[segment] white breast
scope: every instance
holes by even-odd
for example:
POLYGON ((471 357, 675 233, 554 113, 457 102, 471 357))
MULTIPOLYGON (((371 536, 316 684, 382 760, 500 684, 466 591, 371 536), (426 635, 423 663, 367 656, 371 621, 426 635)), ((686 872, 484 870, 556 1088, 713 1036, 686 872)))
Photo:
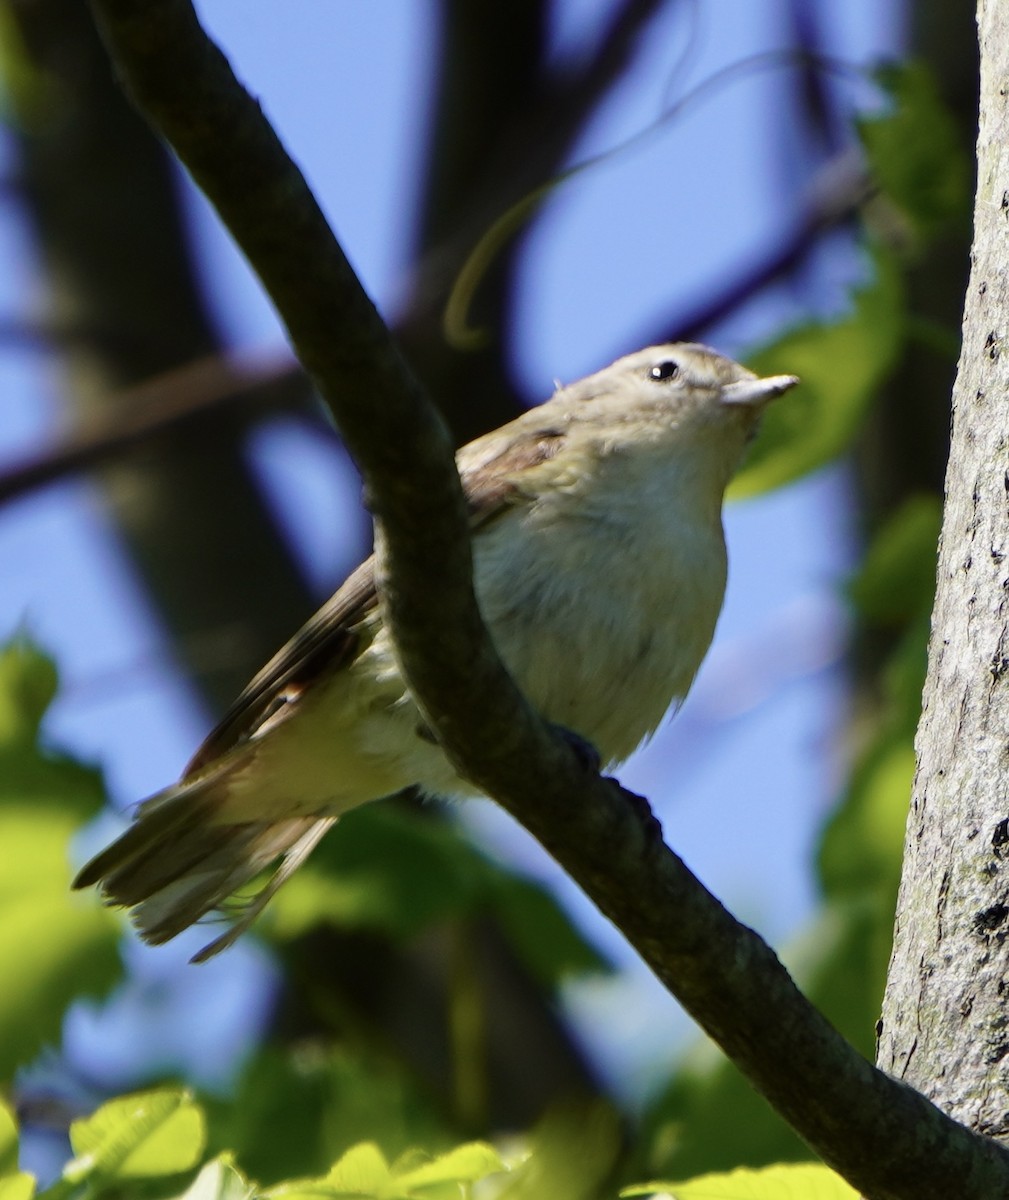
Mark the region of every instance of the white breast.
POLYGON ((671 704, 684 698, 711 640, 724 592, 727 565, 720 519, 685 518, 667 496, 665 505, 609 502, 563 506, 563 512, 534 507, 509 514, 478 535, 474 547, 477 589, 483 612, 501 654, 527 696, 544 716, 590 739, 607 763, 622 761, 657 727, 671 704))

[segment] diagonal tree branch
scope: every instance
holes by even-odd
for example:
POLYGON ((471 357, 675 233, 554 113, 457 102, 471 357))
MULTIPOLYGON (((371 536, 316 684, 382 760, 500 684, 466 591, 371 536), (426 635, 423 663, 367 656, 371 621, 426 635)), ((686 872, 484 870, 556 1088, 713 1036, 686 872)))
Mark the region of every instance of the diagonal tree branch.
POLYGON ((873 184, 858 152, 842 151, 819 172, 795 228, 761 260, 748 270, 739 273, 720 291, 682 317, 664 321, 651 335, 655 341, 701 341, 706 331, 728 317, 765 288, 788 276, 817 248, 824 233, 849 223, 872 192, 873 184))
POLYGON ((377 312, 363 292, 304 181, 252 99, 238 84, 221 52, 205 37, 187 0, 92 0, 109 49, 131 93, 211 198, 271 294, 300 356, 333 412, 367 479, 386 568, 384 601, 411 684, 452 761, 531 830, 624 933, 670 990, 823 1159, 874 1200, 938 1200, 953 1195, 969 1200, 1009 1194, 1009 1153, 944 1116, 922 1096, 873 1068, 804 1000, 768 945, 731 917, 663 843, 647 806, 609 780, 587 775, 570 748, 544 727, 509 679, 487 638, 474 599, 462 498, 445 427, 410 375, 377 312))

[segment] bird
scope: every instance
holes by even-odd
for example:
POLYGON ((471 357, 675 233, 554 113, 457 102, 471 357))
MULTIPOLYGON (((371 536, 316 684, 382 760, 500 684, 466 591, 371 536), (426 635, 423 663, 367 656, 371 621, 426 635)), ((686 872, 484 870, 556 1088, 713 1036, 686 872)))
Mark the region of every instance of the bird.
MULTIPOLYGON (((711 642, 724 594, 727 564, 721 514, 724 494, 768 402, 799 383, 795 375, 760 376, 700 343, 681 343, 645 348, 554 392, 550 399, 460 449, 455 459, 470 513, 475 593, 485 624, 506 667, 541 716, 593 748, 602 766, 623 762, 684 699, 711 642)), ((476 791, 450 764, 412 697, 379 606, 374 557, 358 567, 328 601, 255 676, 196 752, 178 781, 139 804, 126 831, 79 870, 74 888, 97 886, 105 903, 126 908, 142 939, 160 945, 210 914, 231 911, 232 925, 193 958, 202 962, 233 943, 345 812, 412 787, 432 796, 463 799, 476 791), (272 873, 251 897, 234 897, 269 869, 272 873)))

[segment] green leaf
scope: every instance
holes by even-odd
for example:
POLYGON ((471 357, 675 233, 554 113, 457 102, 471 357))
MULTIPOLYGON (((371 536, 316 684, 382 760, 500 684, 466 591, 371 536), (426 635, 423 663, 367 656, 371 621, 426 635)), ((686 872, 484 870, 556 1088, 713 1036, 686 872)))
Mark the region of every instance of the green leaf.
POLYGON ((57 677, 53 661, 20 635, 8 642, 0 651, 0 747, 21 742, 34 743, 37 739, 41 720, 56 693, 57 677))
POLYGON ((493 1147, 483 1142, 474 1142, 461 1145, 430 1161, 409 1169, 402 1168, 398 1162, 393 1168, 398 1184, 416 1195, 427 1195, 432 1187, 448 1184, 471 1183, 506 1169, 501 1157, 493 1147))
POLYGON ((392 1179, 391 1169, 380 1149, 373 1143, 363 1143, 348 1150, 332 1168, 324 1180, 335 1189, 335 1194, 342 1192, 349 1194, 360 1192, 368 1194, 378 1194, 392 1179))
POLYGON ((279 1200, 306 1200, 330 1197, 346 1197, 361 1200, 372 1197, 391 1198, 397 1195, 390 1167, 378 1146, 371 1141, 353 1147, 343 1155, 324 1178, 316 1180, 304 1180, 283 1184, 266 1192, 265 1196, 279 1200))
POLYGON ((266 932, 281 941, 296 937, 324 920, 343 927, 379 930, 397 938, 409 938, 439 922, 494 913, 517 954, 541 981, 553 986, 573 973, 607 969, 607 964, 579 932, 551 894, 538 883, 516 876, 487 860, 452 822, 433 814, 419 814, 399 804, 375 804, 348 814, 271 904, 266 932))
POLYGON ((758 1170, 739 1169, 726 1173, 710 1174, 680 1183, 657 1182, 626 1187, 618 1194, 622 1198, 662 1194, 678 1200, 858 1200, 858 1193, 839 1176, 821 1164, 779 1164, 758 1170))
POLYGON ((232 1157, 227 1154, 222 1154, 204 1165, 192 1183, 178 1200, 251 1200, 256 1194, 256 1190, 234 1164, 232 1157))
POLYGON ((286 1050, 269 1046, 253 1057, 244 1070, 233 1099, 207 1102, 213 1150, 231 1149, 251 1175, 269 1185, 294 1177, 324 1174, 337 1157, 357 1143, 373 1139, 392 1157, 417 1144, 437 1152, 454 1142, 444 1118, 413 1071, 396 1055, 379 1051, 367 1034, 353 1038, 341 1038, 338 1044, 300 1043, 286 1050))
POLYGON ((77 996, 103 994, 121 976, 117 920, 90 897, 72 896, 68 846, 81 821, 98 811, 105 799, 99 774, 41 749, 36 742, 40 722, 56 685, 52 662, 20 638, 0 650, 0 844, 3 848, 4 869, 0 877, 0 977, 9 983, 0 990, 0 1078, 9 1077, 16 1067, 30 1060, 44 1044, 58 1040, 66 1008, 77 996))
POLYGON ((45 1043, 58 1039, 64 1014, 71 1001, 86 993, 100 994, 122 973, 117 948, 117 925, 109 913, 96 906, 74 901, 68 895, 31 893, 21 899, 0 904, 0 973, 7 983, 0 991, 0 1077, 10 1075, 16 1066, 29 1061, 45 1043))
POLYGON ((817 323, 798 327, 749 359, 747 364, 760 375, 797 374, 801 385, 768 407, 750 455, 730 488, 730 496, 738 498, 773 489, 823 466, 848 448, 877 390, 895 364, 902 345, 904 303, 900 273, 892 256, 878 249, 873 253, 874 280, 855 294, 852 313, 835 323, 817 323))
POLYGON ((910 738, 894 738, 877 743, 857 767, 845 800, 830 819, 823 836, 819 853, 819 875, 828 896, 864 897, 867 893, 884 894, 883 904, 890 906, 895 901, 901 866, 903 839, 915 766, 914 748, 910 738))
POLYGON ((587 942, 549 891, 539 883, 502 872, 492 881, 489 905, 512 946, 529 971, 545 986, 555 987, 565 979, 575 975, 610 971, 610 966, 594 946, 587 942))
MULTIPOLYGON (((53 752, 39 744, 41 722, 56 690, 57 675, 52 660, 20 636, 0 646, 0 806, 15 805, 36 814, 41 807, 63 819, 73 815, 78 823, 99 812, 106 800, 100 773, 53 752)), ((13 869, 21 864, 9 856, 4 866, 13 869)))
POLYGON ((901 624, 931 608, 935 584, 937 547, 942 515, 939 497, 929 494, 918 494, 908 498, 875 534, 859 570, 849 585, 849 595, 867 620, 880 624, 901 624))
POLYGON ((43 66, 39 55, 28 50, 21 24, 10 5, 0 5, 0 120, 27 133, 53 127, 53 122, 66 117, 70 98, 68 90, 56 71, 43 66))
POLYGON ((913 742, 921 712, 922 695, 927 667, 928 642, 931 630, 931 605, 923 606, 916 619, 910 622, 883 667, 882 681, 887 709, 887 725, 881 732, 885 734, 888 730, 913 742))
POLYGON ((31 1174, 21 1172, 0 1176, 0 1200, 31 1200, 35 1193, 35 1179, 31 1174))
POLYGON ((876 76, 893 101, 891 109, 882 116, 863 118, 856 123, 873 173, 886 196, 898 207, 920 239, 932 236, 948 221, 969 216, 971 168, 958 136, 956 121, 941 100, 931 71, 924 64, 912 62, 882 67, 876 76))
POLYGON ((0 1200, 30 1200, 35 1191, 35 1180, 33 1176, 18 1169, 18 1134, 17 1125, 13 1115, 8 1107, 0 1100, 0 1200))
POLYGON ((531 1135, 531 1151, 528 1157, 512 1171, 510 1181, 500 1194, 501 1200, 592 1200, 600 1194, 614 1167, 621 1143, 620 1120, 615 1112, 602 1102, 589 1104, 557 1106, 546 1114, 531 1135))
POLYGON ((657 1173, 683 1178, 714 1170, 728 1170, 741 1161, 756 1164, 787 1160, 802 1161, 808 1159, 809 1150, 794 1131, 753 1088, 749 1081, 706 1040, 696 1042, 663 1091, 654 1098, 643 1116, 642 1131, 637 1143, 635 1173, 657 1173))
POLYGON ((96 1175, 105 1180, 142 1179, 188 1171, 197 1165, 205 1149, 205 1126, 203 1114, 188 1091, 167 1087, 111 1100, 89 1117, 72 1123, 70 1131, 71 1144, 76 1156, 65 1168, 64 1178, 74 1182, 96 1175))
POLYGON ((14 1115, 6 1104, 0 1099, 0 1176, 11 1174, 17 1170, 18 1162, 18 1130, 14 1115))
POLYGON ((447 821, 420 815, 395 804, 379 804, 349 813, 271 904, 272 918, 267 930, 281 939, 297 936, 323 919, 345 927, 379 929, 398 937, 410 937, 436 921, 471 908, 481 887, 486 865, 447 821))
MULTIPOLYGON (((295 1180, 277 1186, 262 1194, 269 1200, 457 1200, 468 1192, 468 1186, 508 1169, 497 1152, 485 1142, 464 1143, 431 1160, 417 1149, 407 1152, 391 1166, 377 1143, 363 1142, 349 1149, 323 1178, 295 1180)), ((554 1200, 588 1200, 612 1164, 618 1138, 616 1117, 606 1109, 595 1108, 575 1127, 565 1118, 550 1117, 534 1135, 535 1149, 522 1167, 519 1191, 509 1186, 501 1195, 513 1200, 537 1200, 545 1195, 554 1200), (571 1141, 574 1129, 589 1140, 584 1144, 571 1141), (544 1160, 549 1160, 549 1169, 543 1173, 544 1160), (532 1162, 541 1168, 529 1173, 532 1162)))

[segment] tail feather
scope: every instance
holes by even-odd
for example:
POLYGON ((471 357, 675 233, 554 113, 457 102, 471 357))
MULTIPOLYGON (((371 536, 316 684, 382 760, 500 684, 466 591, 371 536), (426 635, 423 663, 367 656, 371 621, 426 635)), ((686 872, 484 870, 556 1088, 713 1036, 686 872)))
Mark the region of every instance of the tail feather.
MULTIPOLYGON (((131 916, 145 941, 156 944, 167 941, 213 910, 226 911, 225 903, 232 894, 277 860, 282 860, 273 876, 256 896, 227 905, 227 911, 240 914, 228 943, 244 931, 269 899, 303 860, 336 818, 287 818, 276 823, 258 822, 246 825, 217 827, 221 835, 220 843, 211 853, 135 903, 131 916), (307 851, 302 845, 310 840, 307 851)), ((216 939, 217 950, 224 949, 223 939, 216 939)), ((204 949, 198 957, 210 957, 204 949)))
POLYGON ((318 842, 335 822, 337 817, 316 819, 309 827, 284 854, 283 860, 273 875, 256 896, 243 905, 240 917, 228 931, 200 950, 190 961, 197 963, 204 962, 231 945, 252 923, 273 896, 307 858, 318 842))
POLYGON ((203 961, 231 944, 308 855, 336 818, 307 816, 224 824, 218 816, 222 796, 221 779, 215 774, 166 789, 140 806, 134 822, 118 839, 84 866, 73 882, 76 889, 98 884, 106 903, 131 909, 130 915, 142 938, 153 945, 165 942, 212 911, 223 909, 229 896, 280 859, 274 875, 255 897, 238 904, 239 919, 230 931, 203 949, 193 961, 203 961))

